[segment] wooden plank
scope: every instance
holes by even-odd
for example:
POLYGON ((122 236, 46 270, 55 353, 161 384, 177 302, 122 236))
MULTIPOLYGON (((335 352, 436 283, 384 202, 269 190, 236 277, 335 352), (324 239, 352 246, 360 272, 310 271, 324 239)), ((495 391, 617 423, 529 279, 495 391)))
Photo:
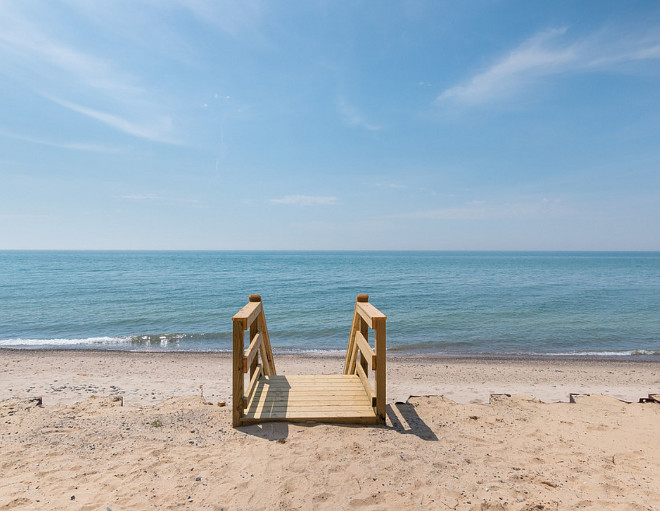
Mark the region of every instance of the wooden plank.
POLYGON ((245 400, 246 405, 253 397, 253 393, 257 385, 257 383, 261 374, 261 364, 258 364, 256 370, 253 374, 250 381, 247 392, 245 400))
POLYGON ((263 310, 261 302, 249 302, 236 314, 232 318, 233 322, 239 322, 242 326, 243 330, 246 330, 259 315, 263 310))
POLYGON ((385 320, 386 316, 370 303, 366 302, 357 302, 356 305, 356 309, 357 311, 367 323, 371 328, 375 328, 376 320, 385 320))
POLYGON ((272 400, 315 400, 313 399, 327 401, 334 400, 338 402, 343 402, 347 400, 355 400, 363 398, 367 399, 367 394, 364 388, 362 388, 357 391, 351 392, 327 394, 311 393, 296 393, 290 394, 283 392, 262 391, 258 386, 253 392, 251 396, 261 398, 272 400))
MULTIPOLYGON (((255 356, 252 361, 249 365, 249 374, 251 379, 255 372, 259 361, 257 356, 255 356)), ((256 321, 250 325, 249 334, 250 344, 254 339, 258 332, 256 321)), ((251 298, 250 301, 254 301, 251 298)), ((249 347, 248 350, 249 352, 249 347)))
MULTIPOLYGON (((362 336, 364 340, 366 345, 369 346, 368 343, 369 328, 367 323, 360 317, 360 332, 359 332, 362 336)), ((366 358, 366 354, 360 350, 359 364, 360 364, 366 375, 368 372, 368 363, 366 358)), ((356 336, 357 339, 357 333, 356 336)))
POLYGON ((273 384, 279 383, 298 384, 316 383, 321 384, 344 383, 349 383, 359 381, 356 375, 337 376, 319 375, 301 376, 303 375, 283 378, 281 377, 273 377, 272 375, 265 378, 265 382, 273 384))
POLYGON ((362 383, 363 388, 369 399, 369 402, 372 403, 375 396, 372 388, 367 376, 362 367, 359 364, 356 368, 356 371, 362 383))
POLYGON ((358 378, 353 374, 302 374, 276 375, 275 374, 266 378, 266 381, 305 381, 309 380, 324 381, 333 381, 335 380, 350 381, 358 378))
POLYGON ((294 407, 303 405, 306 406, 313 406, 318 403, 321 406, 333 406, 337 407, 357 405, 364 406, 372 406, 372 401, 367 398, 366 393, 359 396, 351 396, 339 399, 335 396, 329 396, 325 398, 303 397, 292 398, 288 396, 282 396, 278 397, 262 395, 253 395, 246 405, 246 409, 252 409, 256 406, 262 404, 267 404, 270 406, 289 406, 294 407))
POLYGON ((375 379, 376 387, 375 391, 376 395, 376 413, 384 424, 386 416, 386 322, 385 318, 380 318, 375 321, 375 338, 376 354, 378 358, 377 363, 377 370, 375 374, 375 379))
POLYGON ((259 347, 259 351, 262 363, 262 373, 267 377, 271 376, 270 368, 270 364, 267 363, 267 359, 266 350, 265 346, 262 339, 262 341, 259 347))
POLYGON ((244 373, 248 373, 248 369, 251 365, 255 357, 262 342, 262 338, 261 333, 257 332, 250 344, 245 354, 243 367, 244 373))
POLYGON ((357 302, 356 304, 356 308, 354 311, 353 319, 349 336, 349 340, 346 355, 344 369, 343 373, 346 375, 350 373, 350 368, 351 358, 354 350, 355 342, 355 334, 357 330, 358 317, 357 308, 357 302))
MULTIPOLYGON (((367 407, 363 410, 328 411, 314 410, 278 410, 268 413, 269 418, 278 418, 300 419, 304 418, 317 419, 337 417, 374 417, 375 415, 372 408, 367 407)), ((266 418, 266 414, 256 413, 251 412, 245 416, 251 418, 266 418)))
POLYGON ((360 332, 356 332, 356 339, 358 347, 362 353, 370 363, 372 370, 375 370, 376 362, 376 356, 372 348, 371 348, 363 334, 360 332))
POLYGON ((267 374, 272 375, 276 375, 277 373, 275 367, 269 335, 264 312, 262 306, 261 312, 258 317, 257 321, 258 329, 262 333, 265 356, 263 359, 264 366, 268 365, 268 369, 267 374))
POLYGON ((243 399, 244 395, 243 391, 244 387, 243 359, 244 349, 244 329, 241 321, 233 321, 233 344, 232 393, 232 420, 234 427, 238 427, 241 423, 241 418, 243 414, 244 404, 243 399))
POLYGON ((353 335, 353 342, 351 348, 349 359, 348 372, 349 375, 355 375, 355 367, 358 354, 358 350, 357 343, 355 340, 357 330, 358 332, 362 321, 358 314, 356 318, 356 331, 353 335))
POLYGON ((264 388, 258 385, 254 393, 266 395, 267 394, 275 396, 291 396, 295 395, 306 396, 314 396, 318 397, 323 396, 336 396, 340 398, 344 396, 356 395, 358 396, 365 393, 364 387, 361 383, 359 387, 355 387, 343 390, 339 389, 340 390, 325 391, 325 389, 319 389, 290 391, 290 390, 279 388, 264 388))
POLYGON ((271 409, 275 408, 294 409, 312 409, 321 408, 325 409, 330 408, 342 409, 359 408, 371 408, 370 401, 365 399, 358 401, 337 403, 328 401, 315 403, 302 401, 294 402, 288 402, 284 400, 274 401, 264 400, 262 399, 258 400, 254 399, 251 403, 248 409, 252 411, 260 409, 271 409))
POLYGON ((301 396, 282 396, 278 397, 253 394, 250 398, 248 405, 249 407, 257 403, 269 403, 273 405, 278 405, 283 403, 291 406, 304 405, 335 406, 339 407, 355 405, 366 406, 371 406, 371 401, 364 393, 360 396, 350 396, 338 399, 337 396, 316 397, 312 396, 303 397, 301 396))
POLYGON ((321 374, 317 375, 297 375, 291 376, 271 375, 266 378, 267 381, 274 382, 285 382, 289 381, 294 382, 303 382, 312 381, 321 382, 344 381, 349 382, 357 379, 356 375, 332 375, 321 374))
POLYGON ((332 388, 340 389, 345 388, 359 388, 360 384, 360 380, 356 377, 356 381, 346 382, 335 381, 331 383, 327 382, 315 382, 311 381, 297 384, 297 383, 292 384, 285 382, 275 382, 269 383, 265 382, 270 388, 291 389, 321 390, 332 388))
POLYGON ((246 412, 254 415, 277 412, 287 412, 292 413, 296 412, 305 413, 332 414, 343 414, 348 413, 369 415, 374 413, 372 407, 367 403, 352 405, 344 405, 340 406, 330 404, 326 406, 321 405, 307 404, 294 405, 286 403, 279 404, 263 403, 259 403, 250 407, 246 412))

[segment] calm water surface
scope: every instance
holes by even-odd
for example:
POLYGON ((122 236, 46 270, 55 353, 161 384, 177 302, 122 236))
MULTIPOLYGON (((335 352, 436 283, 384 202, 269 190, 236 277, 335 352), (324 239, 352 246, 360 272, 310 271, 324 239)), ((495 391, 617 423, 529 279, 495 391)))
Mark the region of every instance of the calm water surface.
POLYGON ((371 302, 388 315, 388 347, 393 351, 459 355, 541 354, 623 356, 660 359, 660 253, 402 252, 106 252, 0 251, 0 347, 61 347, 145 350, 231 350, 231 316, 245 304, 250 293, 262 294, 273 347, 278 351, 345 350, 356 294, 369 293, 371 302))

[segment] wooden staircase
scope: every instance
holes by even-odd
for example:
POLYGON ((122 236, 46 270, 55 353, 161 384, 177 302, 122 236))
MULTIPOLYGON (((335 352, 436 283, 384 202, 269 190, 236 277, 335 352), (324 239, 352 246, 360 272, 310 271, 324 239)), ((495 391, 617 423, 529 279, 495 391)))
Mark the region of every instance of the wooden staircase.
POLYGON ((343 374, 329 375, 277 375, 260 295, 251 295, 248 302, 233 318, 233 404, 232 411, 234 427, 269 421, 375 424, 384 423, 386 400, 386 316, 368 302, 368 295, 357 295, 343 374), (375 348, 370 347, 368 339, 370 329, 374 330, 375 348), (250 344, 245 351, 244 334, 249 329, 250 344), (250 377, 246 392, 244 386, 247 373, 250 377), (375 386, 370 382, 370 370, 375 386))

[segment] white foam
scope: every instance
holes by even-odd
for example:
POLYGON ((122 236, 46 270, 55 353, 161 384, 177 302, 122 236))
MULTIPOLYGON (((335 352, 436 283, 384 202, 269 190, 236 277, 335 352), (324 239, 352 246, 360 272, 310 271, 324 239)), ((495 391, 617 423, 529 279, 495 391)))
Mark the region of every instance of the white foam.
POLYGON ((15 346, 64 346, 97 344, 95 345, 120 344, 129 343, 132 337, 105 337, 95 337, 75 339, 58 338, 48 339, 31 339, 17 338, 0 340, 0 346, 10 347, 15 346))
POLYGON ((660 354, 658 351, 642 350, 629 350, 627 351, 590 351, 572 352, 552 353, 548 353, 545 355, 556 356, 601 356, 605 357, 620 356, 653 355, 657 355, 660 354))

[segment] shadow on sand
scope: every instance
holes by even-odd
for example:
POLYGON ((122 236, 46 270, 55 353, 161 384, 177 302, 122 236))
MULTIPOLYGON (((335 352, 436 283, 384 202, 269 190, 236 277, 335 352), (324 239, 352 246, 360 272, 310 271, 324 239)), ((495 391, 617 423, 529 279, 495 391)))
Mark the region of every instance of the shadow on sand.
POLYGON ((420 418, 412 404, 407 402, 398 402, 387 406, 387 415, 391 424, 391 428, 399 433, 415 435, 421 439, 428 441, 438 441, 438 438, 425 422, 420 418))
MULTIPOLYGON (((414 435, 423 440, 430 441, 438 441, 438 438, 425 422, 419 417, 413 405, 407 402, 397 402, 391 405, 388 405, 386 411, 389 423, 385 425, 371 426, 346 425, 338 424, 336 426, 355 428, 374 427, 392 430, 398 433, 414 435)), ((285 441, 289 433, 289 423, 285 422, 266 422, 237 428, 248 435, 272 441, 277 441, 281 442, 285 441)), ((297 426, 308 427, 314 427, 321 423, 296 423, 297 426)))

